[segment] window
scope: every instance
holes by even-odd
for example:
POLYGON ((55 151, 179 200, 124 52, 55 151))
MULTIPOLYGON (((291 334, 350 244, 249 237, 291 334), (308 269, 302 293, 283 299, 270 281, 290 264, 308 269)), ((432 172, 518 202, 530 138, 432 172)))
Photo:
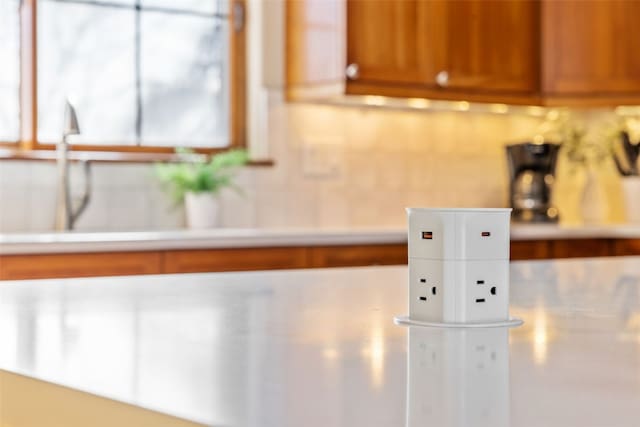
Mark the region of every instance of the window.
POLYGON ((19 87, 20 83, 19 76, 20 69, 19 62, 19 4, 20 0, 1 0, 0 5, 0 141, 11 141, 15 142, 19 140, 19 128, 20 124, 19 117, 19 87))
MULTIPOLYGON (((31 98, 38 108, 33 133, 37 136, 34 148, 49 148, 61 138, 65 99, 69 99, 76 108, 81 131, 72 141, 86 149, 163 151, 177 146, 213 149, 242 144, 244 82, 241 10, 242 2, 223 0, 24 0, 38 7, 28 12, 38 43, 23 43, 23 49, 36 49, 36 95, 31 98)), ((0 103, 0 127, 4 116, 12 111, 0 103)), ((0 93, 13 82, 0 80, 0 93)), ((12 47, 0 45, 0 56, 12 47)), ((35 80, 26 78, 23 71, 23 84, 35 80)))

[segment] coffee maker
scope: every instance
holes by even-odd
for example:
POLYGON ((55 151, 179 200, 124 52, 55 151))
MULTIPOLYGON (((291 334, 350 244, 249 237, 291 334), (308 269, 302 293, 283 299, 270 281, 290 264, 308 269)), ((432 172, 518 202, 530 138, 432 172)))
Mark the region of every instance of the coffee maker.
POLYGON ((549 143, 536 143, 527 142, 506 146, 510 178, 510 201, 512 209, 512 220, 522 222, 558 222, 558 210, 551 205, 551 200, 558 154, 560 145, 549 143))

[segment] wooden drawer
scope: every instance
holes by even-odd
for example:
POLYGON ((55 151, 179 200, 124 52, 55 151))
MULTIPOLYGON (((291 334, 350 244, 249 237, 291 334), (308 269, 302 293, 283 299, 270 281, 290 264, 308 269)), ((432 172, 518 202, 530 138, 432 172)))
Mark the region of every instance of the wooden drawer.
POLYGON ((406 265, 408 260, 407 249, 407 244, 392 244, 372 246, 365 245, 359 246, 329 246, 313 247, 309 248, 309 261, 310 267, 320 268, 325 267, 359 266, 376 265, 406 265))
POLYGON ((566 240, 556 240, 552 242, 551 258, 557 258, 593 257, 608 256, 613 255, 613 240, 609 239, 570 239, 566 240))
POLYGON ((640 239, 619 239, 614 242, 614 254, 617 256, 640 255, 640 239))
POLYGON ((212 272, 219 271, 236 271, 259 270, 286 269, 305 268, 307 263, 307 253, 305 248, 299 247, 283 247, 281 248, 245 248, 202 250, 189 250, 167 251, 164 255, 164 273, 212 272))
POLYGON ((538 241, 512 241, 510 246, 511 256, 511 260, 522 260, 545 259, 550 258, 551 248, 551 241, 540 240, 538 241))
POLYGON ((22 255, 6 255, 0 256, 0 279, 5 280, 79 277, 154 274, 161 273, 161 254, 157 252, 114 252, 112 253, 85 253, 22 255))

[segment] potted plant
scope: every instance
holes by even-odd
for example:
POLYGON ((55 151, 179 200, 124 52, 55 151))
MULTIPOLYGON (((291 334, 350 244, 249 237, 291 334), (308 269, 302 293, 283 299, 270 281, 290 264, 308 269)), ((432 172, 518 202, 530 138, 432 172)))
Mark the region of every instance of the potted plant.
POLYGON ((600 175, 612 155, 612 140, 608 131, 610 120, 609 116, 603 123, 603 115, 578 114, 566 109, 550 111, 545 120, 539 129, 539 139, 553 141, 562 144, 562 157, 566 160, 562 163, 566 166, 566 178, 570 177, 572 183, 580 185, 581 189, 573 201, 576 205, 566 208, 575 212, 583 223, 597 223, 604 222, 610 213, 607 201, 607 195, 600 179, 600 175))
POLYGON ((248 162, 248 153, 244 150, 231 150, 211 156, 199 155, 188 149, 177 149, 179 159, 177 162, 161 163, 155 165, 155 173, 161 182, 171 194, 176 203, 185 203, 187 226, 191 228, 208 228, 215 227, 218 222, 219 204, 218 195, 223 188, 230 188, 239 191, 239 187, 234 183, 235 171, 248 162))
POLYGON ((576 115, 567 110, 557 111, 543 123, 541 130, 541 135, 561 142, 574 174, 580 169, 586 171, 586 179, 582 194, 581 207, 583 219, 587 222, 600 222, 605 215, 603 211, 606 207, 602 188, 597 183, 597 170, 604 164, 612 159, 621 176, 622 188, 626 206, 626 217, 629 222, 640 222, 640 179, 639 175, 640 139, 640 118, 599 112, 593 115, 586 114, 576 115))

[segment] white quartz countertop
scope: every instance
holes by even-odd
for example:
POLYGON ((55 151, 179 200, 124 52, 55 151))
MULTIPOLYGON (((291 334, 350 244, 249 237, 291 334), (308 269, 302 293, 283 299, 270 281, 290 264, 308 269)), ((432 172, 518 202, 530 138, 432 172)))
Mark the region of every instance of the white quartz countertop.
POLYGON ((0 282, 0 368, 207 425, 263 427, 319 426, 491 426, 495 427, 556 426, 637 426, 640 412, 640 256, 556 261, 518 262, 511 265, 511 313, 526 321, 520 328, 459 329, 411 328, 394 325, 393 316, 407 313, 406 267, 389 267, 128 277, 0 282))
MULTIPOLYGON (((356 228, 334 229, 302 228, 268 229, 221 229, 204 230, 136 231, 124 232, 77 232, 55 233, 14 233, 0 234, 0 254, 125 251, 255 247, 292 246, 382 244, 407 243, 406 230, 397 228, 391 229, 356 228)), ((512 224, 511 229, 511 240, 602 238, 633 238, 640 239, 640 224, 568 227, 555 225, 535 224, 512 224)))
POLYGON ((395 229, 303 229, 299 228, 277 229, 242 229, 220 228, 221 229, 154 231, 109 232, 83 232, 0 234, 0 254, 36 253, 80 252, 165 250, 178 249, 233 248, 250 247, 301 246, 364 244, 406 243, 406 231, 395 229))

